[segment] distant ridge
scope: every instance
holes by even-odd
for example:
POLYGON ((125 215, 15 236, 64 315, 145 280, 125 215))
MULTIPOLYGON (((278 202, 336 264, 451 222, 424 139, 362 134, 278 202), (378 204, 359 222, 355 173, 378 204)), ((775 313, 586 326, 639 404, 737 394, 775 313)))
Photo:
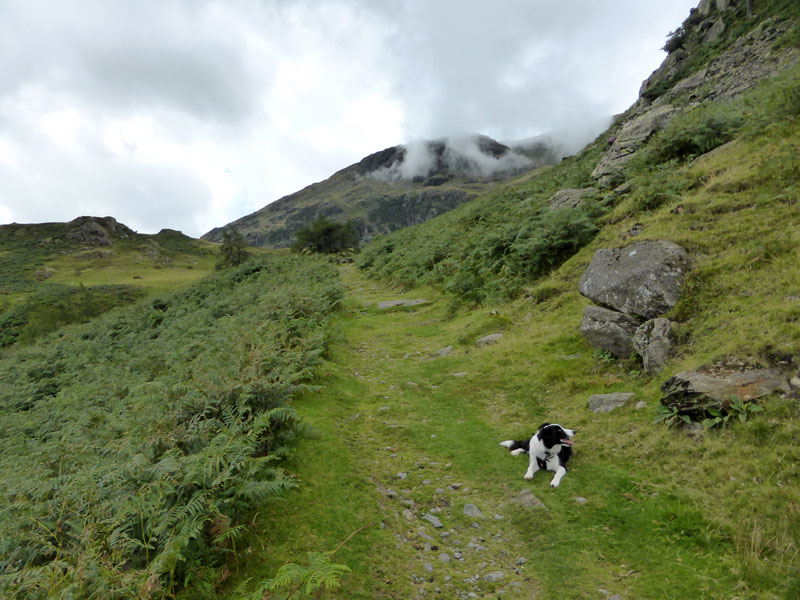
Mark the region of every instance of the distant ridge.
POLYGON ((544 136, 506 145, 482 134, 444 139, 417 141, 379 151, 319 182, 269 204, 257 211, 225 226, 213 229, 202 236, 205 240, 221 242, 223 228, 231 225, 244 235, 250 245, 277 248, 287 247, 292 244, 295 232, 322 215, 338 221, 352 220, 363 242, 378 235, 420 223, 448 211, 490 189, 499 182, 513 178, 536 168, 557 163, 562 158, 562 151, 551 139, 544 136))

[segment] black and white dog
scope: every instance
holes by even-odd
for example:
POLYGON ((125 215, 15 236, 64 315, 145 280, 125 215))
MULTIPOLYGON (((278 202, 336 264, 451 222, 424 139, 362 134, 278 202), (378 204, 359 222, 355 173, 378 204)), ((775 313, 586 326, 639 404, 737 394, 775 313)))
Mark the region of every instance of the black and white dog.
POLYGON ((576 434, 575 430, 566 429, 557 424, 544 423, 528 441, 521 441, 507 440, 499 444, 509 449, 512 455, 526 453, 530 454, 530 463, 524 478, 529 481, 538 470, 549 470, 555 473, 550 485, 555 488, 560 484, 561 480, 567 471, 566 464, 571 456, 573 443, 570 439, 576 434))

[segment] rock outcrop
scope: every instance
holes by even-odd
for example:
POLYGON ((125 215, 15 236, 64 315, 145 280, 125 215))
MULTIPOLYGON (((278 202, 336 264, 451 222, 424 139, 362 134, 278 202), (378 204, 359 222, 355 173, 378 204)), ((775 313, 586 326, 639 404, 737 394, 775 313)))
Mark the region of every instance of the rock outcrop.
POLYGON ((69 228, 64 237, 67 242, 97 246, 112 246, 111 237, 114 236, 125 238, 135 233, 125 225, 120 223, 112 217, 95 217, 83 216, 75 219, 69 223, 69 228))
POLYGON ((585 198, 598 192, 597 188, 579 188, 575 189, 563 189, 555 193, 549 200, 549 207, 554 210, 566 208, 575 208, 581 204, 585 198))
POLYGON ((592 177, 596 179, 601 186, 608 187, 625 179, 621 169, 632 159, 635 152, 641 148, 654 133, 665 126, 678 112, 673 106, 667 105, 652 108, 630 120, 624 124, 611 145, 606 151, 592 173, 592 177))
POLYGON ((713 408, 725 412, 729 408, 732 395, 747 402, 775 392, 790 392, 791 388, 787 376, 777 368, 733 372, 726 374, 715 374, 699 372, 681 372, 667 380, 662 386, 661 404, 671 408, 677 408, 678 414, 689 416, 692 420, 701 420, 709 415, 709 410, 713 408))

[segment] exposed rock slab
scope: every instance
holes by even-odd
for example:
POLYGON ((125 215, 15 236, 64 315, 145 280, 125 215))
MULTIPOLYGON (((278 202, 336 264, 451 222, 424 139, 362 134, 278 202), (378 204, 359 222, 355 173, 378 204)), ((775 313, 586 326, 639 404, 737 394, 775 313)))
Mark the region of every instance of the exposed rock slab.
POLYGON ((632 340, 634 349, 643 358, 643 365, 646 372, 652 374, 660 370, 666 363, 673 344, 670 335, 673 323, 668 319, 662 317, 646 321, 636 331, 632 340))
POLYGON ((622 168, 655 132, 662 128, 678 113, 677 109, 669 105, 653 107, 653 108, 628 121, 624 124, 611 145, 605 153, 592 173, 592 177, 600 181, 601 185, 607 185, 622 178, 622 168))
POLYGON ((643 241, 621 248, 599 250, 595 253, 589 266, 579 280, 579 292, 594 302, 643 319, 650 319, 660 316, 672 308, 678 301, 684 279, 692 264, 687 252, 676 244, 666 241, 643 241))
POLYGON ((549 207, 554 210, 568 208, 575 208, 580 205, 585 197, 595 194, 598 190, 595 188, 575 188, 573 189, 562 189, 555 193, 549 200, 549 207))
POLYGON ((665 406, 678 408, 678 414, 685 414, 696 420, 704 419, 711 407, 725 412, 730 404, 730 396, 737 396, 746 402, 776 392, 787 392, 791 390, 787 376, 778 369, 761 369, 736 372, 725 375, 715 375, 699 372, 681 372, 667 380, 662 386, 662 394, 661 403, 665 406))
POLYGON ((390 300, 378 302, 377 307, 381 310, 386 310, 398 307, 411 307, 428 303, 428 301, 424 299, 398 299, 396 300, 390 300))
POLYGON ((633 317, 620 312, 607 309, 602 307, 590 305, 585 308, 580 330, 587 342, 594 348, 607 351, 617 358, 628 358, 633 351, 632 339, 639 325, 639 321, 633 317))
POLYGON ((504 336, 502 333, 494 333, 482 337, 477 340, 475 344, 479 347, 482 347, 488 345, 494 344, 500 341, 504 336))
POLYGON ((610 394, 600 394, 590 396, 588 403, 589 409, 594 413, 610 412, 615 409, 623 406, 636 397, 635 393, 612 393, 610 394))

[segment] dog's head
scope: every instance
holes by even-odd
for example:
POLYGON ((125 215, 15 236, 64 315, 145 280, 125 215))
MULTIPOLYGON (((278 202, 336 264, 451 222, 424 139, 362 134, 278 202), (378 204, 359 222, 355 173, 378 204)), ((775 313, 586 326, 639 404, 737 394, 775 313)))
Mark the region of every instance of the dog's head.
POLYGON ((538 436, 546 448, 549 449, 559 444, 569 445, 573 445, 571 439, 577 431, 564 428, 557 424, 543 423, 538 430, 538 436))

